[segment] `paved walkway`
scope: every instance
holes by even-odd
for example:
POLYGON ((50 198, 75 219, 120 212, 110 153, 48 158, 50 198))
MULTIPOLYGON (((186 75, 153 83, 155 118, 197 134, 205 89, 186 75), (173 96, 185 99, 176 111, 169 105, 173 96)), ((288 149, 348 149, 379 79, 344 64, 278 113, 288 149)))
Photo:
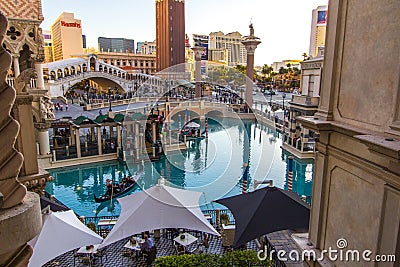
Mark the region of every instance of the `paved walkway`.
MULTIPOLYGON (((139 259, 127 257, 122 254, 124 245, 130 238, 126 238, 106 247, 106 256, 103 257, 103 264, 98 259, 95 266, 107 267, 126 266, 147 266, 144 259, 140 257, 139 259)), ((70 251, 46 263, 43 267, 51 267, 60 266, 64 267, 75 266, 87 266, 77 260, 74 265, 73 251, 70 251)), ((173 240, 162 237, 154 242, 157 249, 157 257, 172 255, 176 255, 173 240)), ((211 238, 208 253, 221 255, 232 250, 231 249, 223 247, 221 238, 209 235, 211 238)), ((254 241, 247 244, 247 249, 252 250, 258 250, 254 241)), ((195 249, 197 242, 189 246, 188 250, 195 249)))
MULTIPOLYGON (((98 109, 89 111, 84 111, 82 106, 80 106, 77 104, 69 104, 68 109, 68 111, 65 110, 65 103, 64 106, 63 111, 54 111, 55 117, 55 119, 60 119, 64 117, 72 117, 72 119, 74 119, 82 115, 87 117, 91 119, 95 119, 99 114, 100 109, 101 110, 103 114, 107 114, 109 110, 109 108, 98 109)), ((147 104, 143 102, 144 103, 133 103, 128 105, 124 105, 112 107, 112 111, 118 111, 125 110, 129 107, 130 108, 144 108, 147 104)))

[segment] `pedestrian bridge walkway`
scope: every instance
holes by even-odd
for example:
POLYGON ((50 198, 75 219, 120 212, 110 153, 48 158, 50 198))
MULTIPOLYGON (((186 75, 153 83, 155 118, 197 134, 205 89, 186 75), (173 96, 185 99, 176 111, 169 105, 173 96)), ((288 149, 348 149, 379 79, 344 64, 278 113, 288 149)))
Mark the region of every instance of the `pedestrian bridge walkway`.
POLYGON ((79 57, 47 63, 41 65, 45 87, 53 98, 65 95, 70 88, 76 84, 84 80, 90 80, 95 83, 86 83, 88 87, 84 88, 86 91, 92 90, 103 89, 103 91, 109 89, 115 90, 116 89, 121 92, 131 92, 136 90, 141 84, 145 83, 153 90, 159 89, 163 84, 160 78, 139 72, 129 73, 121 68, 98 60, 96 55, 92 54, 79 57))

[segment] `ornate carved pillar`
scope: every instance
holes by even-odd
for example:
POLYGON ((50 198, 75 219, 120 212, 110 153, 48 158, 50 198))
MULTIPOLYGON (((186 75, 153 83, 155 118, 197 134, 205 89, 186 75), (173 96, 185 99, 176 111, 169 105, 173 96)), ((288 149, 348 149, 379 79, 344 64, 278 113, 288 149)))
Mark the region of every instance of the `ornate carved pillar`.
MULTIPOLYGON (((0 242, 0 266, 26 266, 32 254, 32 248, 26 243, 39 233, 41 226, 41 218, 39 198, 35 193, 27 192, 26 187, 21 184, 17 178, 19 172, 23 161, 23 156, 14 147, 15 142, 19 131, 19 123, 10 116, 11 109, 14 103, 16 91, 5 82, 8 71, 11 65, 11 55, 0 45, 0 133, 0 167, 0 231, 1 235, 0 242)), ((8 24, 6 17, 0 11, 0 43, 2 44, 8 24)))

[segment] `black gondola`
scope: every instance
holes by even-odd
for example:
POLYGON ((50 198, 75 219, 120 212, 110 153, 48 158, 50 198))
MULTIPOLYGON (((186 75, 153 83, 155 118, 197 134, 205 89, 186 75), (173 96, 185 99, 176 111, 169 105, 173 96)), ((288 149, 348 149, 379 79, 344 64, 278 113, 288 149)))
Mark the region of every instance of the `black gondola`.
MULTIPOLYGON (((113 193, 112 198, 115 198, 124 194, 131 190, 136 184, 136 181, 141 177, 144 172, 143 171, 139 171, 133 178, 132 176, 133 181, 134 182, 130 184, 124 188, 125 189, 113 193)), ((106 192, 103 196, 97 197, 96 198, 96 194, 94 194, 94 198, 97 203, 103 202, 107 201, 111 199, 111 196, 106 192)))

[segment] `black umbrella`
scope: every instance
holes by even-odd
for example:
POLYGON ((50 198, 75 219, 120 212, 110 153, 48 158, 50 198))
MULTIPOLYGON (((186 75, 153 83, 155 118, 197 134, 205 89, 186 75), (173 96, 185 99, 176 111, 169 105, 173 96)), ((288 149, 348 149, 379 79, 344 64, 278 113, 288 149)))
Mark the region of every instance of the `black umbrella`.
POLYGON ((226 206, 231 210, 235 219, 235 237, 233 247, 238 247, 248 242, 265 234, 286 229, 297 230, 308 230, 309 224, 310 208, 308 204, 300 199, 296 193, 287 191, 274 187, 265 187, 249 193, 226 198, 215 201, 226 206))

